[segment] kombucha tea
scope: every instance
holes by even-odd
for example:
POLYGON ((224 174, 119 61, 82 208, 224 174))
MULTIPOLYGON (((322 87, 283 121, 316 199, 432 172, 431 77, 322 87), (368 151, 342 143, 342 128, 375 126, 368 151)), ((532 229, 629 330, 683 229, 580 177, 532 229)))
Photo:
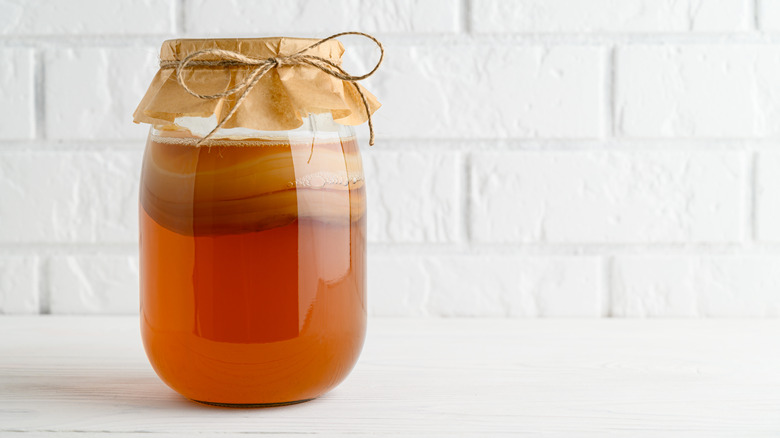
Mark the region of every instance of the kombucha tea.
POLYGON ((154 369, 166 384, 190 399, 208 403, 232 405, 274 405, 309 400, 331 389, 347 376, 362 349, 366 322, 365 289, 365 189, 358 147, 354 138, 331 138, 302 141, 257 139, 217 140, 213 146, 194 147, 195 139, 163 133, 150 136, 144 158, 140 196, 141 314, 144 345, 154 369))

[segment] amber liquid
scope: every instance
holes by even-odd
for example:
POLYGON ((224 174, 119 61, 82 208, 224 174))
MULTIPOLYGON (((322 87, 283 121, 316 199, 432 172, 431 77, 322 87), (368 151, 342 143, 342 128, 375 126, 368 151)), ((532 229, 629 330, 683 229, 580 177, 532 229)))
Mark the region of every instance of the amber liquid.
POLYGON ((358 149, 353 139, 301 143, 260 141, 224 141, 213 147, 195 147, 183 139, 156 137, 149 140, 145 156, 141 188, 141 313, 144 344, 154 369, 169 386, 191 399, 210 403, 259 405, 295 402, 315 398, 344 380, 356 361, 363 344, 366 317, 365 298, 365 193, 358 149))

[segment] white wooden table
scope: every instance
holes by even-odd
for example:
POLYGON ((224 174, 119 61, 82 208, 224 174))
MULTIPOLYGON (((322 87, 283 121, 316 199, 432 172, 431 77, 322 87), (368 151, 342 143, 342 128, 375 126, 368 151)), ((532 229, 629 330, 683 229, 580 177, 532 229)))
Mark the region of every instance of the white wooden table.
POLYGON ((371 319, 367 343, 358 366, 342 386, 319 399, 299 405, 260 409, 231 409, 202 406, 179 396, 159 381, 144 357, 135 317, 0 317, 0 437, 92 437, 113 432, 122 437, 221 436, 253 434, 339 436, 393 435, 416 436, 492 436, 515 435, 575 437, 584 436, 780 437, 780 320, 490 320, 468 319, 431 320, 371 319))

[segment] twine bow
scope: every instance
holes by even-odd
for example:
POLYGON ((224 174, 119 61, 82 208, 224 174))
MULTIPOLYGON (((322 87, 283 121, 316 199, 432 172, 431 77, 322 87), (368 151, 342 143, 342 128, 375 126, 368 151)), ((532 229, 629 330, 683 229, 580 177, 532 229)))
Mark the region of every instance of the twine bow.
POLYGON ((381 43, 373 36, 360 32, 342 32, 327 37, 291 55, 274 57, 263 59, 252 58, 237 52, 219 49, 208 49, 195 52, 180 60, 160 61, 160 69, 175 68, 177 81, 188 93, 198 98, 211 100, 228 96, 237 93, 241 93, 229 113, 204 137, 196 144, 199 145, 206 141, 232 117, 249 93, 263 76, 273 68, 289 65, 307 65, 317 68, 326 73, 341 80, 349 82, 354 86, 361 99, 366 112, 370 135, 369 145, 374 145, 374 130, 369 106, 366 97, 357 82, 373 75, 382 63, 384 56, 384 49, 381 43), (380 57, 374 68, 364 75, 351 75, 329 59, 304 53, 328 41, 346 35, 356 35, 366 37, 375 43, 380 50, 380 57), (183 75, 185 68, 200 66, 210 67, 217 66, 255 66, 254 70, 242 81, 232 88, 216 94, 200 94, 189 87, 183 75), (220 59, 215 60, 204 60, 199 58, 209 55, 217 55, 220 59))

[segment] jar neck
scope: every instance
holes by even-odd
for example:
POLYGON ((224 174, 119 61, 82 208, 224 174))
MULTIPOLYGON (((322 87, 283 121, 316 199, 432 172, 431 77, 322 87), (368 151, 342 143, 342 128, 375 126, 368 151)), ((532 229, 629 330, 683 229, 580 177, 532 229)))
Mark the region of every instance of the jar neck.
MULTIPOLYGON (((216 131, 211 138, 216 139, 229 139, 258 138, 274 140, 279 140, 293 138, 303 138, 342 139, 356 136, 353 126, 339 124, 333 120, 332 115, 328 113, 310 113, 302 119, 302 125, 296 129, 279 131, 267 131, 241 127, 223 128, 216 131)), ((184 136, 197 139, 205 137, 217 124, 216 115, 209 117, 178 117, 173 125, 153 125, 152 134, 158 136, 184 136)))

